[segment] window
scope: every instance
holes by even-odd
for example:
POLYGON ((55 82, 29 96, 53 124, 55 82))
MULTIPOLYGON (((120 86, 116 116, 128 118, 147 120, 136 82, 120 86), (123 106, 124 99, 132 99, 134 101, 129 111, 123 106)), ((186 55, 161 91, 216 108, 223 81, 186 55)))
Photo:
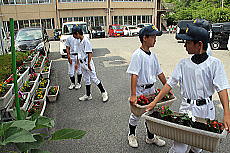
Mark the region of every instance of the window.
POLYGON ((118 24, 118 16, 113 16, 113 24, 118 24))
POLYGON ((128 25, 132 25, 132 16, 128 16, 128 25))

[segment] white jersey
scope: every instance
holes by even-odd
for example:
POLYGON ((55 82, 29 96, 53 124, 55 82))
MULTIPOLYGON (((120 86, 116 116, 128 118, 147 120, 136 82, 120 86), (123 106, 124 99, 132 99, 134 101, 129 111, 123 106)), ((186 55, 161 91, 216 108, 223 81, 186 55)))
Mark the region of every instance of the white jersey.
POLYGON ((166 82, 172 87, 173 87, 178 84, 178 81, 180 83, 181 93, 182 97, 187 98, 193 100, 200 99, 204 99, 214 94, 215 90, 218 92, 224 89, 228 89, 230 88, 224 69, 224 67, 220 60, 214 57, 210 56, 205 60, 205 61, 199 64, 196 64, 192 62, 191 57, 190 58, 182 59, 177 65, 173 72, 171 78, 166 82))
POLYGON ((133 54, 131 58, 131 61, 127 70, 127 73, 132 74, 138 75, 137 86, 145 85, 147 84, 151 84, 155 83, 158 75, 162 73, 162 71, 158 62, 156 55, 152 52, 151 51, 151 55, 146 54, 144 51, 139 48, 133 54))
POLYGON ((66 41, 65 45, 69 47, 70 47, 70 54, 77 53, 77 47, 76 49, 79 40, 74 38, 72 35, 70 36, 66 39, 66 41))
POLYGON ((230 33, 229 35, 227 47, 230 52, 230 33))
POLYGON ((212 52, 211 47, 209 42, 208 45, 206 53, 210 56, 212 56, 212 52))
POLYGON ((83 60, 87 58, 88 57, 87 53, 92 53, 92 46, 88 38, 86 37, 85 37, 80 41, 78 41, 78 49, 77 47, 78 53, 78 58, 79 60, 83 60))

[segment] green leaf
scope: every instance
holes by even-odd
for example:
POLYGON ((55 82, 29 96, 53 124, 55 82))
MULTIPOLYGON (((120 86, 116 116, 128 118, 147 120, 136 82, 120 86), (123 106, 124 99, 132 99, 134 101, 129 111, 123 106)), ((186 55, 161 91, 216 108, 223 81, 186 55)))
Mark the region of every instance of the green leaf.
POLYGON ((50 140, 58 140, 73 139, 81 139, 86 133, 85 131, 73 129, 62 129, 60 130, 59 130, 52 134, 52 136, 50 140))
POLYGON ((6 138, 3 142, 3 144, 6 144, 11 142, 14 143, 32 142, 36 141, 31 133, 23 129, 18 128, 14 127, 12 127, 8 129, 5 134, 6 134, 6 138))
POLYGON ((15 120, 11 126, 12 127, 16 127, 24 129, 30 131, 28 130, 32 130, 35 126, 35 121, 23 120, 17 120, 16 122, 15 120))
POLYGON ((54 120, 50 118, 43 116, 39 116, 41 117, 37 118, 36 123, 36 128, 34 129, 46 128, 50 128, 54 127, 54 120))
POLYGON ((33 149, 32 151, 31 149, 31 153, 50 153, 52 152, 46 151, 45 151, 37 149, 33 149))
POLYGON ((5 131, 8 130, 13 123, 14 122, 3 122, 5 123, 0 123, 0 136, 4 136, 5 135, 5 131))
POLYGON ((21 143, 17 143, 16 145, 18 149, 22 152, 24 152, 28 150, 35 149, 37 149, 41 147, 44 142, 44 138, 42 136, 38 135, 34 135, 34 138, 37 140, 34 142, 21 143))

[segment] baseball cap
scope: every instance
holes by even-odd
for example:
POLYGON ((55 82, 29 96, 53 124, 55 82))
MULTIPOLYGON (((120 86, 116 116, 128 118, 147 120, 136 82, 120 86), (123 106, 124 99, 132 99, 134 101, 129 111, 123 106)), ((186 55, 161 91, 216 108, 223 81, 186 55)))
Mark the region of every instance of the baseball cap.
POLYGON ((194 20, 194 25, 205 28, 205 29, 209 31, 211 29, 211 25, 210 22, 204 19, 198 19, 194 20))
POLYGON ((78 33, 82 32, 82 30, 80 26, 74 25, 73 24, 72 33, 77 33, 78 31, 78 33))
POLYGON ((139 37, 142 37, 148 35, 149 36, 153 35, 160 36, 162 35, 162 31, 158 31, 158 30, 154 25, 150 25, 145 27, 144 27, 140 30, 139 35, 139 37))
POLYGON ((176 36, 180 39, 185 40, 193 40, 202 41, 209 42, 209 34, 207 30, 201 27, 196 26, 191 24, 187 24, 187 26, 186 33, 184 34, 179 34, 176 36))

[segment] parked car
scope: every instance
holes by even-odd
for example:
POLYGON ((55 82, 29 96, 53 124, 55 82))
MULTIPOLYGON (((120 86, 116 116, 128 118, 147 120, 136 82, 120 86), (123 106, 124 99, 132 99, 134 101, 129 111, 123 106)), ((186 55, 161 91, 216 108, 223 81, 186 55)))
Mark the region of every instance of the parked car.
POLYGON ((112 24, 114 25, 110 25, 109 28, 109 36, 115 36, 113 37, 120 36, 124 36, 124 32, 122 26, 118 24, 112 24))
POLYGON ((104 29, 100 26, 96 26, 92 27, 92 33, 91 31, 92 35, 92 38, 105 38, 105 33, 104 29))
POLYGON ((176 35, 176 39, 179 40, 181 39, 178 38, 178 34, 185 34, 186 33, 187 25, 187 24, 191 24, 195 21, 191 20, 180 20, 177 25, 176 35))
POLYGON ((10 44, 11 44, 9 35, 7 35, 7 33, 5 31, 3 27, 1 27, 0 38, 0 55, 3 54, 8 53, 10 50, 10 44))
POLYGON ((25 51, 32 50, 34 49, 43 53, 49 53, 50 48, 50 44, 49 42, 47 33, 45 29, 43 28, 24 28, 22 29, 21 29, 17 32, 15 42, 15 46, 17 51, 25 51))
POLYGON ((61 34, 61 29, 55 29, 54 32, 54 40, 56 41, 60 40, 61 34))
POLYGON ((66 44, 66 39, 70 36, 72 35, 72 29, 74 25, 80 26, 82 28, 84 37, 86 37, 90 39, 90 34, 89 27, 87 23, 87 22, 78 21, 75 21, 71 22, 67 22, 63 23, 62 27, 62 31, 60 41, 60 53, 62 57, 66 57, 67 56, 66 47, 65 42, 66 44))
POLYGON ((211 37, 210 42, 211 48, 215 50, 216 49, 227 49, 227 46, 230 33, 230 22, 226 22, 224 23, 216 23, 212 24, 211 31, 211 37))
POLYGON ((139 32, 142 28, 153 24, 151 23, 139 23, 137 26, 138 31, 137 29, 138 33, 139 33, 139 32))
POLYGON ((124 36, 134 36, 139 34, 139 32, 136 26, 130 25, 125 25, 123 26, 124 36))

